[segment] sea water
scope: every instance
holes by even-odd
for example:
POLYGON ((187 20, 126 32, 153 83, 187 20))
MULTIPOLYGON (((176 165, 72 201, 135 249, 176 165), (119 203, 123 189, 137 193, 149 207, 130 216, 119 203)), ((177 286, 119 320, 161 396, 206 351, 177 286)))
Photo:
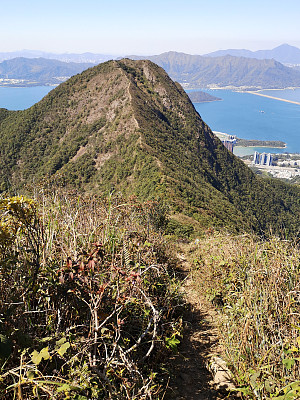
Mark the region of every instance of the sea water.
MULTIPOLYGON (((247 147, 245 148, 235 147, 235 154, 240 155, 251 154, 255 151, 262 152, 280 153, 287 152, 300 152, 300 105, 285 102, 263 97, 248 93, 244 93, 227 90, 203 90, 223 100, 221 101, 194 104, 196 109, 200 114, 204 121, 209 125, 212 130, 227 133, 245 139, 270 140, 279 140, 284 141, 288 146, 284 149, 259 147, 251 148, 247 147)), ((37 86, 20 88, 14 87, 0 87, 0 108, 6 108, 10 110, 22 110, 28 108, 43 98, 54 87, 48 86, 37 86)), ((288 89, 286 90, 267 90, 260 93, 293 101, 300 101, 300 89, 288 89)))
POLYGON ((30 107, 42 99, 47 93, 54 88, 50 86, 36 86, 34 87, 0 87, 0 108, 5 108, 11 110, 22 110, 26 109, 30 107))
POLYGON ((296 88, 292 89, 288 89, 280 90, 275 89, 263 90, 259 91, 259 93, 275 97, 291 101, 295 101, 300 103, 300 88, 296 88))
MULTIPOLYGON (((279 153, 288 152, 300 152, 300 105, 289 103, 252 94, 232 91, 228 90, 203 90, 223 100, 221 101, 193 104, 199 113, 204 121, 209 125, 212 130, 227 133, 245 139, 268 140, 279 140, 285 142, 288 146, 284 149, 259 147, 251 148, 243 148, 235 147, 234 153, 238 155, 253 154, 254 151, 263 152, 279 153)), ((262 93, 277 97, 282 97, 287 96, 287 100, 300 101, 300 89, 293 90, 282 90, 275 93, 275 91, 264 91, 262 93), (288 98, 293 91, 293 99, 288 98)))

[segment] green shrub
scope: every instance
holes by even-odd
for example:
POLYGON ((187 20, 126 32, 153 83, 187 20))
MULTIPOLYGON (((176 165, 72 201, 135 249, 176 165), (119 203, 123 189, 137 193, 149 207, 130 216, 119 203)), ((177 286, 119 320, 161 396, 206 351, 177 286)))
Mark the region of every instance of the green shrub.
POLYGON ((190 224, 186 224, 180 223, 180 222, 173 219, 170 219, 167 224, 166 228, 165 233, 169 235, 175 235, 178 237, 184 238, 188 238, 192 235, 194 231, 194 227, 190 224))
POLYGON ((93 399, 121 398, 136 399, 158 399, 169 381, 165 372, 157 375, 160 365, 174 345, 173 337, 181 328, 177 307, 179 303, 178 284, 173 275, 172 267, 166 263, 168 259, 168 248, 159 232, 153 228, 160 225, 156 203, 140 204, 133 198, 126 202, 118 194, 102 200, 94 196, 89 197, 53 192, 50 197, 44 189, 35 201, 24 197, 4 198, 0 203, 0 397, 10 398, 93 399))

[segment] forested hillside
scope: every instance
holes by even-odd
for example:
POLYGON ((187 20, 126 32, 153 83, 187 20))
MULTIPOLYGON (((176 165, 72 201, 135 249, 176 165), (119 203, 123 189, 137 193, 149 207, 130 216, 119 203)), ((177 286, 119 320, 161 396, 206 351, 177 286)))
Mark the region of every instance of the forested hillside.
POLYGON ((5 399, 68 399, 81 400, 98 399, 157 400, 177 396, 189 385, 189 393, 216 400, 236 397, 211 381, 209 352, 212 342, 203 303, 210 301, 219 308, 220 346, 234 375, 238 398, 292 400, 300 398, 298 317, 300 188, 277 181, 257 178, 245 164, 226 149, 203 121, 180 84, 173 82, 162 68, 147 60, 125 60, 107 62, 73 77, 53 90, 39 103, 24 111, 0 110, 0 395, 5 399), (190 350, 203 352, 201 364, 194 366, 200 379, 195 387, 194 376, 184 374, 188 359, 181 350, 188 340, 190 350), (195 302, 191 303, 181 284, 188 275, 195 302))
POLYGON ((161 199, 170 209, 175 218, 173 228, 180 223, 183 214, 195 222, 194 228, 213 226, 218 227, 225 226, 235 231, 253 230, 262 231, 271 227, 277 230, 297 231, 299 219, 299 191, 297 187, 285 186, 280 182, 260 180, 239 159, 229 152, 214 135, 195 110, 187 95, 179 84, 174 83, 161 68, 149 61, 134 61, 126 60, 111 61, 90 69, 72 78, 52 91, 39 103, 25 111, 9 112, 2 110, 0 146, 0 185, 2 191, 13 192, 23 190, 28 184, 50 178, 83 191, 107 193, 113 189, 120 190, 126 195, 136 194, 140 199, 161 199))

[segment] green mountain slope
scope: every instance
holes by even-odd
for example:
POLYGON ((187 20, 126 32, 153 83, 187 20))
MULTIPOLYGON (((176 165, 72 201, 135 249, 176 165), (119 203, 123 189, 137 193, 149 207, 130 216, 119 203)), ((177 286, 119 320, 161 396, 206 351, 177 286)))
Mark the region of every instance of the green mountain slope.
POLYGON ((6 79, 5 85, 7 86, 10 83, 6 81, 14 79, 25 81, 21 84, 28 85, 37 84, 41 85, 46 84, 58 84, 72 76, 79 73, 95 64, 90 63, 86 63, 64 62, 56 60, 52 60, 43 58, 29 58, 19 57, 10 60, 6 60, 0 63, 0 79, 6 79))
POLYGON ((149 61, 133 61, 125 59, 120 61, 109 61, 73 77, 49 93, 42 101, 25 111, 5 112, 0 120, 0 185, 2 191, 21 190, 28 183, 37 182, 45 177, 56 176, 79 190, 97 191, 105 193, 113 187, 129 195, 136 195, 143 199, 160 198, 169 204, 174 214, 184 214, 206 226, 227 226, 234 230, 266 229, 269 225, 277 229, 284 227, 290 230, 296 230, 299 222, 299 191, 296 187, 286 186, 281 183, 258 180, 248 167, 226 149, 202 120, 187 95, 179 84, 174 83, 161 68, 149 61))
POLYGON ((148 57, 130 56, 131 59, 141 59, 146 58, 161 66, 173 79, 179 82, 187 88, 201 88, 213 86, 222 87, 230 86, 239 87, 272 88, 300 87, 300 72, 285 66, 274 60, 260 60, 252 58, 236 57, 229 55, 217 57, 209 57, 173 52, 168 52, 162 54, 148 57))

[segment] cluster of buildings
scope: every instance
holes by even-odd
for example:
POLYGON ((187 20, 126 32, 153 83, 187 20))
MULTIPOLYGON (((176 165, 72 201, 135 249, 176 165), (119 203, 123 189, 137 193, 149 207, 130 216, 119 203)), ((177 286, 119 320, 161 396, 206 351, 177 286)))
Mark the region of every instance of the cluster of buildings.
POLYGON ((235 144, 236 144, 236 140, 235 136, 230 135, 228 139, 222 140, 222 142, 227 149, 233 153, 233 149, 235 144))
POLYGON ((218 132, 214 131, 213 133, 219 138, 227 149, 233 153, 233 149, 235 144, 236 144, 236 136, 227 134, 226 133, 218 132))
POLYGON ((261 165, 272 166, 273 159, 273 155, 270 153, 260 153, 256 151, 254 153, 252 164, 257 165, 261 165))
POLYGON ((23 84, 29 81, 27 81, 23 79, 12 79, 0 78, 0 84, 1 86, 8 85, 12 85, 23 84))

